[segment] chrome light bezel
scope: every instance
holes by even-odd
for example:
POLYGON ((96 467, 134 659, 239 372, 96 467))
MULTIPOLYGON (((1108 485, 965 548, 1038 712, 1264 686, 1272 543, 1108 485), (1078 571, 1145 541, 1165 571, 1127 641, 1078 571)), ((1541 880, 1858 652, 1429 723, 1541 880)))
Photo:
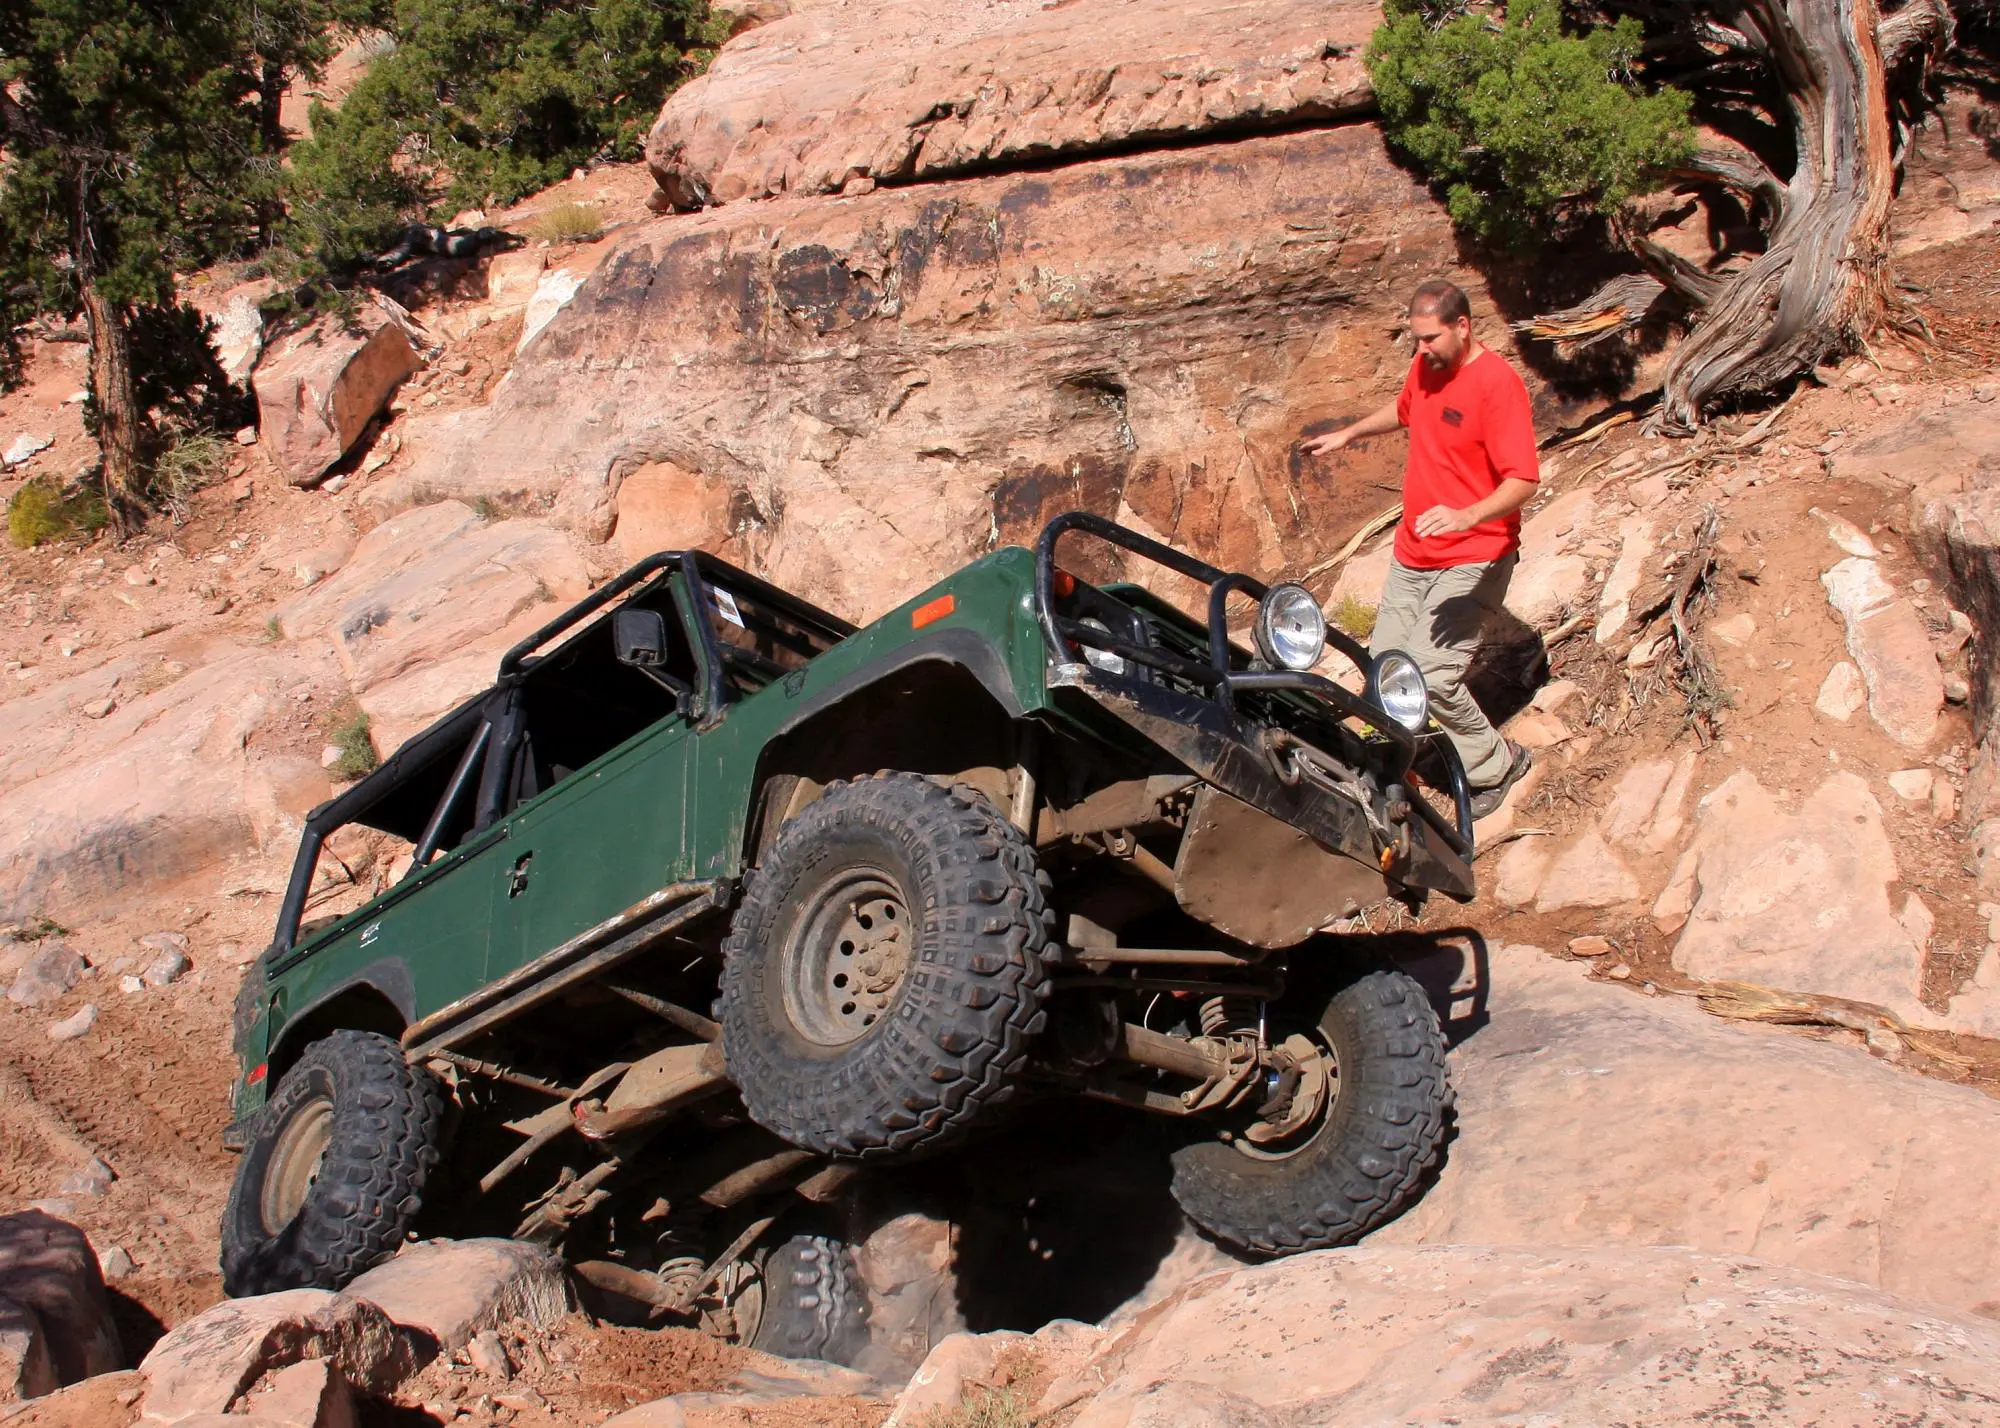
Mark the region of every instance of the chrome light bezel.
POLYGON ((1420 733, 1428 722, 1430 710, 1427 684, 1414 658, 1401 650, 1387 650, 1373 659, 1369 670, 1368 691, 1370 700, 1393 720, 1413 733, 1420 733), (1391 696, 1387 692, 1392 683, 1405 690, 1412 679, 1420 698, 1413 710, 1401 694, 1391 696), (1404 706, 1401 712, 1391 706, 1391 697, 1404 706))
MULTIPOLYGON (((1324 654, 1327 641, 1327 622, 1324 610, 1305 587, 1293 582, 1285 582, 1271 587, 1260 602, 1253 630, 1254 639, 1261 656, 1274 667, 1299 672, 1311 669, 1324 654), (1316 622, 1317 634, 1310 657, 1300 661, 1296 654, 1290 660, 1280 652, 1274 628, 1280 601, 1302 601, 1316 622)), ((1297 604, 1290 606, 1296 612, 1297 604)))

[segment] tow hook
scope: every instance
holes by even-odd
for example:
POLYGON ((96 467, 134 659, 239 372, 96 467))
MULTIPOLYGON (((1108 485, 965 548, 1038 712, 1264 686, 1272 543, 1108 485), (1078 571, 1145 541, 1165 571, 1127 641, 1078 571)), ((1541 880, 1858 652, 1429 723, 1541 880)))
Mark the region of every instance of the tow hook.
POLYGON ((1394 829, 1393 839, 1381 850, 1379 861, 1381 870, 1386 874, 1396 862, 1408 859, 1411 851, 1412 837, 1410 822, 1412 811, 1408 789, 1400 782, 1388 786, 1385 791, 1385 816, 1394 829))

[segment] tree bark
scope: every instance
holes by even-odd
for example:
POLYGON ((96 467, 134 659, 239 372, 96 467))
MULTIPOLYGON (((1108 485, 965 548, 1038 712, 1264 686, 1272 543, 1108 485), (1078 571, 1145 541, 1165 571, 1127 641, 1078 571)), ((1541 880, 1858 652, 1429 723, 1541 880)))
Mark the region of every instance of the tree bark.
POLYGON ((91 389, 97 413, 104 496, 115 532, 121 537, 130 533, 141 519, 147 487, 138 452, 141 414, 138 410, 129 332, 118 306, 104 298, 93 280, 86 277, 81 282, 81 296, 90 336, 91 389))
POLYGON ((1768 63, 1789 104, 1797 156, 1782 215, 1769 235, 1767 250, 1738 273, 1698 317, 1693 331, 1671 358, 1664 380, 1662 423, 1668 431, 1691 431, 1714 401, 1733 393, 1765 389, 1857 344, 1882 319, 1888 298, 1886 226, 1896 173, 1876 0, 1740 0, 1723 8, 1736 29, 1748 36, 1768 63))

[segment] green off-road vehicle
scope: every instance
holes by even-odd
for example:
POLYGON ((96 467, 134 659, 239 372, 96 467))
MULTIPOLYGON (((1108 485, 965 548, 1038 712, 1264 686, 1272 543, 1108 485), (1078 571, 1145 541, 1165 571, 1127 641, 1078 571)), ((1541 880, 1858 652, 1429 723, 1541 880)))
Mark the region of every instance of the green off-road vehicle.
POLYGON ((1439 1021, 1423 990, 1359 939, 1320 930, 1384 898, 1472 897, 1471 821, 1463 771, 1429 720, 1423 679, 1406 655, 1367 656, 1298 585, 1263 586, 1087 513, 1048 524, 1034 550, 998 549, 860 630, 699 551, 645 559, 504 655, 494 686, 436 723, 309 818, 272 943, 247 976, 234 1029, 242 1067, 228 1144, 242 1154, 221 1237, 230 1293, 344 1283, 394 1251, 420 1222, 558 1245, 589 1284, 778 1352, 837 1359, 852 1352, 861 1312, 850 1252, 814 1218, 860 1166, 946 1148, 1012 1105, 1038 1114, 1062 1095, 1099 1098, 1181 1121, 1171 1189, 1192 1221, 1228 1244, 1271 1255, 1351 1241, 1399 1211, 1435 1160, 1448 1098, 1439 1021), (1075 575, 1134 557, 1162 568, 1199 620, 1151 589, 1075 575), (1312 672, 1329 644, 1366 675, 1362 694, 1312 672), (1065 570, 1056 560, 1062 537, 1093 539, 1065 570), (1230 621, 1247 613, 1256 652, 1231 641, 1230 621))

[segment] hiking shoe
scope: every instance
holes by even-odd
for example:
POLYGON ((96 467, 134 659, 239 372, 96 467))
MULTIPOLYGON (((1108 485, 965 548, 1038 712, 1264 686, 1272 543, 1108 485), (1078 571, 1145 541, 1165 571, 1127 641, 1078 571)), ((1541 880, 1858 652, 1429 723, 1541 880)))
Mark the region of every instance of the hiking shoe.
POLYGON ((1507 747, 1511 754, 1511 762, 1507 772, 1498 783, 1488 788, 1473 791, 1470 801, 1470 810, 1475 821, 1482 819, 1499 809, 1508 793, 1533 765, 1533 752, 1508 740, 1507 747))

